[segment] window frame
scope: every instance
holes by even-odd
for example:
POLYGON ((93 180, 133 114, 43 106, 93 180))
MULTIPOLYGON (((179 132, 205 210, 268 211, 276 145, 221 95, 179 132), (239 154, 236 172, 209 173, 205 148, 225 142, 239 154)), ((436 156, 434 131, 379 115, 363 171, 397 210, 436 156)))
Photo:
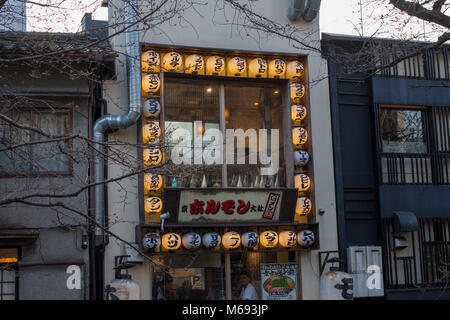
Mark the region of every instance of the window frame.
MULTIPOLYGON (((16 249, 17 251, 17 260, 19 261, 12 263, 0 263, 0 268, 4 265, 9 265, 14 272, 14 282, 15 286, 14 297, 15 298, 11 300, 19 300, 19 278, 20 280, 19 273, 19 262, 21 259, 21 247, 13 246, 0 246, 0 249, 16 249)), ((2 274, 4 271, 0 269, 0 301, 4 301, 3 297, 4 295, 9 296, 13 294, 3 294, 3 281, 3 274, 2 274)), ((9 281, 5 283, 11 283, 9 281)))

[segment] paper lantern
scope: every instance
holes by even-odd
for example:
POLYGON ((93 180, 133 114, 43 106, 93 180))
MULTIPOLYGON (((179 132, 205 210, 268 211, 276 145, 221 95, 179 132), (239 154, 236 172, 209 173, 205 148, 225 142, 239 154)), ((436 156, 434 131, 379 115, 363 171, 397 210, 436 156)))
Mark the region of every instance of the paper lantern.
POLYGON ((308 175, 304 174, 299 174, 295 175, 295 188, 298 189, 299 192, 304 192, 308 190, 310 188, 311 184, 311 180, 308 175))
POLYGON ((162 65, 163 71, 173 71, 177 72, 182 71, 183 67, 183 59, 181 55, 179 53, 175 52, 170 52, 166 54, 165 54, 162 60, 162 65))
POLYGON ((163 204, 161 198, 153 196, 151 197, 146 197, 144 203, 144 211, 148 214, 159 214, 162 212, 163 204))
POLYGON ((142 71, 145 72, 159 72, 160 70, 160 54, 155 51, 151 50, 143 53, 141 59, 141 63, 142 71))
POLYGON ((306 197, 300 197, 297 199, 296 208, 296 214, 303 216, 308 215, 311 211, 312 207, 312 203, 310 199, 306 197))
POLYGON ((289 230, 284 231, 280 232, 279 238, 279 242, 282 247, 293 247, 296 245, 297 241, 297 237, 296 232, 289 230))
POLYGON ((253 58, 249 64, 249 76, 259 78, 263 77, 267 77, 267 72, 268 68, 266 60, 265 60, 261 58, 255 58, 254 60, 253 58))
POLYGON ((300 103, 305 95, 306 91, 306 89, 304 85, 299 83, 292 83, 290 87, 291 102, 292 101, 294 103, 300 103))
POLYGON ((157 100, 153 99, 149 99, 145 101, 143 107, 143 113, 144 117, 149 118, 155 118, 159 116, 161 110, 161 106, 159 102, 157 100))
POLYGON ((154 232, 149 232, 144 235, 142 243, 144 249, 149 250, 155 250, 159 248, 161 244, 161 239, 159 234, 154 232))
POLYGON ((153 174, 149 173, 145 173, 144 176, 144 191, 147 193, 151 191, 157 191, 161 189, 163 185, 163 176, 161 175, 153 174))
POLYGON ((234 57, 228 61, 228 75, 231 76, 238 76, 245 75, 246 69, 246 60, 240 57, 234 57))
POLYGON ((303 64, 299 61, 291 61, 287 63, 286 77, 289 79, 294 80, 299 80, 303 77, 304 73, 304 68, 303 64))
POLYGON ((272 248, 277 246, 278 242, 278 234, 274 231, 265 231, 260 234, 260 242, 263 247, 268 248, 272 248))
POLYGON ((216 56, 211 56, 207 58, 206 63, 206 71, 207 75, 224 75, 225 73, 225 61, 222 57, 216 56))
POLYGON ((160 87, 160 79, 158 75, 153 74, 149 74, 142 77, 142 90, 143 90, 145 94, 152 94, 158 91, 160 87))
POLYGON ((229 249, 234 249, 239 247, 240 243, 241 242, 239 233, 233 231, 225 233, 222 237, 222 244, 224 248, 229 249))
POLYGON ((285 74, 286 70, 286 62, 280 59, 274 59, 269 62, 269 77, 272 78, 283 78, 285 74))
POLYGON ((257 246, 259 242, 259 238, 257 233, 253 232, 247 232, 243 234, 241 240, 243 246, 247 248, 253 248, 257 246))
POLYGON ((176 250, 180 248, 182 241, 180 235, 176 233, 167 233, 163 235, 162 240, 162 245, 163 249, 168 250, 176 250))
POLYGON ((162 153, 160 149, 158 148, 147 148, 149 149, 144 149, 143 154, 144 163, 146 166, 157 165, 161 163, 162 159, 162 153))
POLYGON ((149 142, 152 143, 156 141, 161 135, 161 129, 160 127, 157 123, 153 122, 151 123, 145 124, 142 129, 143 129, 142 135, 144 144, 149 142))
POLYGON ((301 148, 308 140, 308 133, 306 129, 302 127, 296 127, 294 128, 293 129, 293 143, 296 148, 301 148))
POLYGON ((192 232, 188 232, 190 233, 185 234, 182 239, 182 243, 185 248, 189 250, 193 250, 199 248, 201 244, 201 237, 198 233, 192 232))
POLYGON ((302 150, 298 150, 294 152, 294 164, 297 166, 304 166, 309 162, 310 158, 308 152, 302 150))
POLYGON ((202 238, 202 242, 205 247, 209 249, 213 249, 219 246, 221 242, 221 238, 219 234, 215 232, 209 232, 205 234, 204 234, 202 238))
POLYGON ((297 122, 301 121, 305 119, 307 115, 307 109, 305 106, 297 104, 295 104, 291 106, 291 114, 292 120, 297 122))
POLYGON ((195 54, 186 57, 185 64, 185 71, 186 73, 199 74, 203 74, 205 65, 203 57, 199 55, 195 54))
POLYGON ((309 230, 301 230, 297 235, 297 241, 301 247, 308 247, 315 243, 315 233, 309 230))

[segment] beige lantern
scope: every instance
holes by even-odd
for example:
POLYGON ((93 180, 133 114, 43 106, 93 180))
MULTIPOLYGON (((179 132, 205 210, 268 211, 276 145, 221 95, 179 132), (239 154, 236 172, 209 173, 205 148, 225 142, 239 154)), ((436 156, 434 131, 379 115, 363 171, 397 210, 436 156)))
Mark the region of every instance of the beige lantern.
POLYGON ((161 135, 161 130, 160 126, 156 123, 154 121, 143 126, 143 130, 142 135, 144 144, 145 143, 152 143, 156 141, 161 135))
POLYGON ((158 148, 147 148, 149 149, 144 149, 143 153, 143 157, 144 163, 146 166, 156 165, 160 164, 163 158, 161 150, 158 148))
POLYGON ((170 52, 166 54, 165 54, 162 60, 162 67, 163 71, 171 71, 178 72, 182 71, 183 67, 183 58, 179 53, 175 52, 170 52))
POLYGON ((142 71, 145 72, 159 72, 160 70, 160 56, 158 52, 151 50, 144 52, 141 57, 141 63, 142 71))
POLYGON ((163 249, 168 251, 172 250, 176 250, 180 248, 182 242, 181 237, 179 234, 175 233, 167 233, 162 236, 162 245, 163 249))
POLYGON ((225 249, 234 249, 239 247, 241 242, 240 235, 239 233, 232 231, 225 233, 222 237, 222 244, 225 249))
POLYGON ((159 89, 161 84, 159 76, 155 74, 149 74, 142 77, 142 89, 145 94, 152 94, 156 93, 159 89))
POLYGON ((206 74, 209 75, 218 75, 222 76, 225 75, 225 59, 219 56, 211 56, 207 58, 206 63, 206 74))
POLYGON ((282 78, 285 76, 286 68, 286 62, 280 59, 274 59, 269 62, 269 77, 272 78, 282 78))
POLYGON ((260 243, 263 247, 268 248, 273 248, 277 246, 279 238, 277 232, 270 230, 266 231, 265 231, 260 234, 260 243))
POLYGON ((305 174, 298 174, 296 175, 295 176, 295 188, 298 189, 299 192, 305 192, 310 188, 311 184, 311 180, 309 176, 305 174))
POLYGON ((228 62, 228 75, 231 76, 245 76, 246 74, 246 68, 247 68, 245 59, 240 57, 232 57, 228 62))
POLYGON ((249 66, 249 76, 252 77, 259 78, 263 77, 267 77, 267 72, 268 68, 266 60, 262 58, 255 58, 250 61, 249 66))
POLYGON ((297 241, 297 236, 295 231, 290 230, 286 230, 281 232, 280 233, 279 238, 279 242, 282 247, 293 247, 296 245, 297 241))
POLYGON ((308 133, 306 129, 302 127, 295 127, 292 132, 293 138, 293 143, 296 148, 301 148, 308 140, 308 133))
POLYGON ((303 78, 304 74, 304 68, 303 64, 299 61, 295 60, 297 61, 291 61, 287 63, 286 77, 289 79, 294 80, 299 80, 303 78))
POLYGON ((204 72, 205 65, 204 60, 202 56, 196 54, 192 54, 192 55, 187 56, 185 60, 185 71, 186 73, 197 74, 203 74, 204 72))
POLYGON ((292 119, 294 122, 298 122, 303 120, 306 118, 307 114, 307 109, 305 106, 297 104, 295 104, 291 106, 291 115, 292 119))
POLYGON ((161 198, 153 196, 149 197, 146 197, 144 201, 144 211, 148 214, 152 214, 152 215, 156 214, 160 214, 162 212, 163 204, 161 198))
POLYGON ((311 212, 312 208, 312 204, 311 200, 307 197, 300 197, 297 199, 296 208, 296 214, 301 215, 299 216, 304 216, 308 215, 311 212))
POLYGON ((144 176, 144 191, 147 193, 153 191, 158 191, 162 188, 163 184, 163 176, 161 175, 153 174, 149 173, 145 173, 144 176))
POLYGON ((304 85, 300 83, 292 83, 290 87, 290 89, 291 101, 294 103, 300 103, 305 95, 306 91, 306 89, 304 85))

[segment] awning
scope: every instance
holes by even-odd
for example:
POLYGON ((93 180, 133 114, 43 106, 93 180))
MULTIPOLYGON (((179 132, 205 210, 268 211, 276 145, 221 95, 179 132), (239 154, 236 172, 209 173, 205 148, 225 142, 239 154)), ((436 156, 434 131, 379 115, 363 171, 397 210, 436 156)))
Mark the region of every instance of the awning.
POLYGON ((0 246, 17 246, 28 245, 35 241, 39 236, 40 233, 39 229, 0 229, 0 246))
POLYGON ((416 215, 412 212, 393 212, 393 226, 394 232, 413 232, 418 230, 419 229, 418 225, 418 221, 416 215))

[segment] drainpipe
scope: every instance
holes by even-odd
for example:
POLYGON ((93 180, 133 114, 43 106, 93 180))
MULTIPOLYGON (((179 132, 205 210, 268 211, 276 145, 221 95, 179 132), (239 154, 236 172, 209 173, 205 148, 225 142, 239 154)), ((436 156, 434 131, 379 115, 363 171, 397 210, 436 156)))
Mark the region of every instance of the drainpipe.
MULTIPOLYGON (((105 160, 103 156, 104 147, 101 143, 105 142, 105 134, 113 130, 124 129, 131 126, 136 123, 141 114, 141 92, 140 59, 139 40, 138 23, 127 30, 126 35, 126 53, 127 71, 128 87, 129 107, 126 113, 119 115, 106 115, 100 118, 96 121, 93 129, 95 146, 99 152, 94 151, 94 183, 99 183, 105 180, 105 160)), ((105 184, 99 184, 94 187, 95 217, 97 222, 104 227, 106 226, 105 201, 105 184)), ((137 21, 137 0, 131 0, 126 2, 125 6, 126 14, 126 21, 127 25, 131 25, 137 21)), ((106 244, 106 238, 103 230, 96 228, 96 245, 102 249, 106 244)))
POLYGON ((291 0, 291 3, 287 13, 288 18, 292 21, 297 21, 301 16, 307 22, 314 20, 320 10, 321 0, 291 0))

